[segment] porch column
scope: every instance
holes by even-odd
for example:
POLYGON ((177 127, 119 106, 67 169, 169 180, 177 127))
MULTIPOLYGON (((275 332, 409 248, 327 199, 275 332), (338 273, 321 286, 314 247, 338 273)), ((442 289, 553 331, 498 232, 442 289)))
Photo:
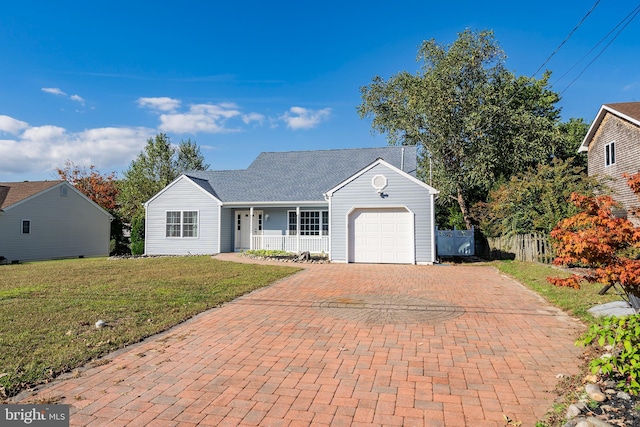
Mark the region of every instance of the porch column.
POLYGON ((250 207, 250 228, 249 232, 250 236, 250 250, 253 250, 253 222, 254 208, 252 207, 250 207))
POLYGON ((300 254, 300 237, 301 233, 300 226, 300 206, 296 206, 296 224, 297 236, 296 243, 297 241, 296 248, 296 252, 300 254))

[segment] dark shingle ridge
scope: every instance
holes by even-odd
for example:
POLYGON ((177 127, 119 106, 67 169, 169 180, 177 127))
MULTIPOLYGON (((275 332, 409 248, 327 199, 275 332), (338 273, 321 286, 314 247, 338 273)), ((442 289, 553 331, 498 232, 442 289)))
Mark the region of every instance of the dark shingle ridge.
POLYGON ((606 106, 636 120, 640 120, 640 102, 623 102, 621 103, 617 103, 603 104, 606 106))
POLYGON ((185 173, 205 190, 224 202, 268 202, 291 201, 324 201, 323 194, 371 164, 380 158, 398 168, 404 167, 404 171, 415 176, 417 158, 415 146, 386 146, 388 147, 276 152, 263 152, 244 170, 204 171, 185 173), (403 159, 402 148, 404 148, 404 161, 403 159))

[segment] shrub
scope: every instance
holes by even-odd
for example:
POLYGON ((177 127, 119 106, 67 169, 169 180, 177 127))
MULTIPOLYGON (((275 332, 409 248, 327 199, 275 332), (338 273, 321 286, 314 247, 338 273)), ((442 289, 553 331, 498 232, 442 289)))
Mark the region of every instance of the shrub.
POLYGON ((618 386, 632 394, 638 394, 640 387, 639 379, 640 373, 640 315, 636 315, 618 318, 614 316, 605 318, 598 323, 593 324, 588 331, 575 344, 588 345, 596 341, 601 348, 607 346, 608 354, 602 357, 594 359, 589 363, 593 374, 600 372, 604 376, 618 381, 618 386))
POLYGON ((144 241, 145 237, 144 222, 144 217, 137 217, 132 220, 131 241, 131 251, 132 255, 142 255, 144 252, 144 241))
POLYGON ((278 250, 269 250, 263 249, 261 250, 249 250, 245 252, 246 254, 251 255, 263 257, 275 257, 292 256, 296 254, 294 254, 286 251, 278 250))

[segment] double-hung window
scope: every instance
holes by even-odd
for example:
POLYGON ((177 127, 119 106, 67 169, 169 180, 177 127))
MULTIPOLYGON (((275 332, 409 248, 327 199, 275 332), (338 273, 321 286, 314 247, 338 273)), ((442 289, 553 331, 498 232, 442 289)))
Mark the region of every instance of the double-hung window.
MULTIPOLYGON (((318 236, 322 235, 325 236, 329 234, 328 217, 328 211, 300 211, 300 235, 305 236, 318 236)), ((289 222, 288 227, 289 235, 297 235, 297 216, 296 211, 289 211, 289 216, 288 214, 289 222)))
POLYGON ((610 166, 614 164, 615 164, 616 160, 615 149, 615 142, 611 142, 611 143, 605 145, 605 166, 610 166))
POLYGON ((21 234, 30 234, 31 226, 31 220, 25 219, 24 218, 21 222, 21 234))
POLYGON ((166 211, 166 237, 177 237, 181 238, 198 237, 198 211, 166 211))

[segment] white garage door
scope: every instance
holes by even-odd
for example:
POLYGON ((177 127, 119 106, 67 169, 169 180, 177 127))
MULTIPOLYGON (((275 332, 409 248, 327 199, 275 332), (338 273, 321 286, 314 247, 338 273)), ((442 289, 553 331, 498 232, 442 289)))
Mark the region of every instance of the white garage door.
POLYGON ((412 221, 412 214, 402 207, 395 209, 356 209, 349 215, 349 261, 359 263, 414 263, 415 257, 412 221))

